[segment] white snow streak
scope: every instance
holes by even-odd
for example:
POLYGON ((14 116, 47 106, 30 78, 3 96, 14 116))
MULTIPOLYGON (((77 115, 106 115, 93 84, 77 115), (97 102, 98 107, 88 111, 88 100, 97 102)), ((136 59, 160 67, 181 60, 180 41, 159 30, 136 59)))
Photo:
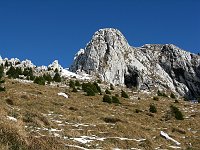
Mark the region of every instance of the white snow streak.
POLYGON ((58 93, 59 96, 62 96, 66 98, 69 98, 68 95, 62 92, 58 93))
POLYGON ((9 116, 7 116, 8 119, 12 121, 17 122, 17 119, 13 117, 9 116))
POLYGON ((180 145, 182 143, 180 143, 174 139, 172 138, 166 133, 162 131, 161 130, 160 135, 164 137, 168 140, 169 140, 173 141, 176 145, 180 145))

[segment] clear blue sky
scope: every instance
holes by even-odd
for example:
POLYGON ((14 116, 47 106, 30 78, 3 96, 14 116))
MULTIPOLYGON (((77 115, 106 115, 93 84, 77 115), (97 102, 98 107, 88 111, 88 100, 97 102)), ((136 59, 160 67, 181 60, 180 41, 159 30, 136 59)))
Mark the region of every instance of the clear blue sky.
POLYGON ((200 0, 0 0, 0 55, 4 58, 16 57, 22 60, 26 58, 32 60, 35 65, 45 65, 49 64, 57 58, 64 67, 69 67, 72 62, 74 55, 80 48, 84 48, 91 38, 94 32, 101 28, 110 27, 119 29, 127 39, 130 45, 135 46, 140 46, 146 43, 172 43, 184 49, 195 53, 200 52, 200 0))

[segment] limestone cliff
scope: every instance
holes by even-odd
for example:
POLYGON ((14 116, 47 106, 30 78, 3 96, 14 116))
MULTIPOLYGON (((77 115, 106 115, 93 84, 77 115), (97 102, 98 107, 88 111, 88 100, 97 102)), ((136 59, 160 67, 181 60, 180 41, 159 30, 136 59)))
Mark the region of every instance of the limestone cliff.
POLYGON ((93 75, 98 76, 101 80, 117 85, 125 85, 129 88, 136 87, 139 89, 146 89, 150 90, 156 88, 167 89, 177 93, 182 96, 193 97, 200 97, 200 56, 185 51, 171 44, 147 44, 141 47, 134 47, 130 46, 125 38, 119 30, 110 28, 101 29, 94 34, 91 40, 84 49, 81 49, 76 55, 73 63, 70 70, 74 72, 84 72, 93 75))

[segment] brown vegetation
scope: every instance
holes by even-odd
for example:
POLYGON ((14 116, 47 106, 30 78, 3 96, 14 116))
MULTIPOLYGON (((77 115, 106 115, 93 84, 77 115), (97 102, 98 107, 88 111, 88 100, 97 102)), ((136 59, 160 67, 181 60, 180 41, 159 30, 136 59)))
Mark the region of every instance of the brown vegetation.
MULTIPOLYGON (((160 149, 170 149, 170 146, 175 144, 160 136, 160 130, 164 131, 176 140, 181 143, 181 149, 189 149, 198 150, 200 147, 200 134, 199 130, 200 126, 200 105, 181 100, 175 104, 173 99, 166 97, 159 97, 159 101, 152 101, 153 95, 141 93, 136 94, 128 92, 130 99, 119 97, 121 105, 110 104, 102 102, 103 95, 96 94, 96 96, 85 96, 83 91, 74 93, 67 89, 67 87, 59 86, 61 87, 46 85, 46 86, 29 83, 21 83, 12 79, 6 79, 5 87, 6 91, 0 93, 0 149, 10 150, 8 149, 20 150, 24 149, 37 150, 45 150, 80 149, 80 147, 91 149, 101 148, 106 149, 118 148, 123 149, 129 149, 134 148, 151 150, 160 147, 160 149), (170 111, 170 107, 172 104, 178 107, 180 111, 184 114, 184 120, 176 120, 172 115, 165 118, 170 111), (153 117, 149 115, 149 107, 152 102, 156 105, 157 113, 153 113, 153 117), (83 136, 87 136, 94 139, 87 143, 82 143, 77 139, 83 136), (69 91, 70 97, 67 99, 56 93, 69 91), (8 116, 16 118, 17 121, 8 118, 8 116), (137 100, 139 96, 142 100, 137 100)), ((113 95, 121 93, 121 89, 114 88, 113 95)))

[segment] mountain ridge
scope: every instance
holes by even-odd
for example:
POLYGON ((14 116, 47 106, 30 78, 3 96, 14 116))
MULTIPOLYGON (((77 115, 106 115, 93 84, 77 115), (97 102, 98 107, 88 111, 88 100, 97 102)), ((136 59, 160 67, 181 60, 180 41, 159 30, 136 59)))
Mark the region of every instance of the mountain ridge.
MULTIPOLYGON (((81 80, 87 80, 91 78, 86 74, 77 74, 69 71, 68 68, 64 68, 60 65, 58 60, 54 60, 52 63, 47 66, 43 65, 41 66, 37 66, 32 63, 31 60, 25 59, 27 60, 22 60, 22 61, 17 58, 10 58, 12 59, 5 58, 3 59, 0 55, 0 65, 7 66, 4 71, 6 73, 9 69, 12 66, 16 68, 21 68, 23 70, 29 68, 31 68, 33 70, 33 74, 36 76, 40 76, 45 74, 49 74, 53 77, 55 75, 55 71, 58 71, 61 76, 61 77, 66 78, 70 78, 74 77, 81 80)), ((22 80, 23 79, 27 78, 25 76, 21 76, 22 80)))
MULTIPOLYGON (((92 77, 97 78, 108 83, 112 83, 114 85, 122 85, 134 89, 152 91, 159 90, 170 91, 176 94, 191 99, 200 97, 200 56, 183 50, 175 45, 171 44, 146 44, 140 47, 136 47, 130 46, 128 42, 121 32, 117 29, 111 28, 104 28, 106 29, 101 29, 95 32, 91 39, 84 49, 80 49, 75 56, 72 64, 69 70, 62 67, 56 60, 48 66, 36 66, 29 60, 20 61, 19 59, 15 58, 7 59, 9 58, 2 59, 0 56, 0 64, 8 62, 16 67, 27 68, 25 67, 35 68, 36 74, 41 74, 49 70, 47 69, 53 70, 57 69, 62 76, 66 76, 77 77, 81 79, 89 79, 88 74, 92 77)), ((54 75, 52 71, 50 75, 54 75)))
POLYGON ((127 40, 119 30, 112 28, 105 28, 98 31, 94 33, 90 42, 86 46, 86 47, 77 53, 75 57, 74 61, 70 68, 71 71, 76 72, 85 72, 89 74, 98 76, 102 80, 111 83, 115 85, 126 85, 127 87, 147 90, 157 87, 155 88, 166 90, 170 90, 181 96, 183 96, 191 98, 200 96, 200 57, 190 52, 187 52, 172 44, 146 44, 140 47, 136 47, 130 46, 127 40))

